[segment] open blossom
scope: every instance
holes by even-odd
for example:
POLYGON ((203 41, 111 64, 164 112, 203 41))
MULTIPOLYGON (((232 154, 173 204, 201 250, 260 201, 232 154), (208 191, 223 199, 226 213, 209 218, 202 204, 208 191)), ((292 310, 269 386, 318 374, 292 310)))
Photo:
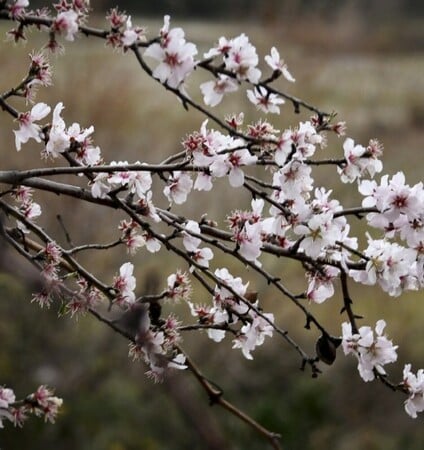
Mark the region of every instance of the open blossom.
POLYGON ((94 131, 94 127, 90 126, 89 128, 83 129, 81 127, 78 123, 73 123, 68 129, 66 133, 69 138, 69 141, 74 144, 76 148, 76 152, 75 157, 76 161, 84 165, 95 165, 99 163, 101 156, 101 152, 98 146, 94 147, 92 144, 92 140, 91 135, 94 131))
POLYGON ((205 247, 203 248, 197 249, 192 253, 191 258, 199 265, 203 267, 209 267, 209 261, 213 259, 214 255, 212 251, 209 247, 205 247))
MULTIPOLYGON (((108 182, 112 187, 114 189, 124 186, 128 188, 130 193, 137 194, 138 198, 143 198, 150 189, 152 184, 152 180, 150 172, 146 171, 124 171, 118 171, 114 173, 108 178, 108 182)), ((128 161, 121 161, 117 162, 112 162, 111 165, 124 166, 128 165, 128 161)), ((136 164, 140 164, 137 161, 136 164)))
POLYGON ((278 114, 280 113, 280 109, 278 105, 285 103, 284 99, 280 98, 278 95, 271 93, 265 88, 261 86, 257 86, 254 90, 247 90, 247 95, 249 100, 255 105, 256 105, 257 109, 262 111, 266 113, 273 113, 278 114))
POLYGON ((368 258, 365 269, 363 270, 350 270, 349 275, 356 281, 368 285, 379 284, 385 292, 392 296, 399 296, 405 290, 413 290, 417 289, 416 270, 417 270, 416 259, 417 254, 414 249, 406 248, 396 243, 391 243, 386 240, 374 240, 369 237, 368 242, 368 246, 364 253, 368 258))
POLYGON ((287 66, 284 62, 284 60, 280 59, 280 55, 278 51, 275 47, 272 47, 270 55, 266 55, 264 59, 269 66, 276 72, 282 73, 282 74, 287 80, 291 82, 295 82, 295 79, 288 70, 287 66))
POLYGON ((183 232, 184 237, 183 240, 183 244, 186 250, 190 252, 196 251, 201 242, 201 239, 192 235, 191 233, 200 234, 201 232, 200 228, 197 222, 193 221, 194 220, 189 220, 185 226, 185 230, 188 230, 183 232))
POLYGON ((424 370, 420 368, 416 374, 411 372, 411 364, 406 364, 403 371, 403 386, 407 389, 409 394, 408 398, 405 402, 405 410, 410 417, 416 418, 418 412, 424 412, 424 370))
POLYGON ((245 358, 250 360, 253 359, 251 352, 258 346, 262 345, 266 336, 272 337, 273 333, 273 328, 272 324, 274 321, 274 316, 270 313, 266 313, 261 316, 251 311, 252 320, 248 322, 241 328, 240 333, 233 341, 233 348, 240 348, 245 358))
POLYGON ((19 130, 14 130, 15 138, 15 143, 17 151, 20 151, 22 144, 28 142, 29 139, 33 139, 37 142, 41 142, 41 126, 33 122, 41 120, 49 114, 51 109, 47 104, 43 103, 38 103, 32 107, 31 111, 29 112, 19 114, 17 120, 19 124, 19 130))
POLYGON ((347 138, 343 145, 344 153, 346 164, 341 167, 337 167, 337 170, 341 177, 341 181, 345 183, 349 182, 350 183, 361 177, 366 173, 373 178, 376 173, 381 172, 383 167, 382 162, 377 158, 382 153, 377 151, 371 152, 369 147, 366 148, 360 145, 355 145, 353 139, 347 138))
POLYGON ((59 156, 59 154, 64 152, 68 148, 70 143, 70 139, 66 132, 66 126, 64 121, 62 117, 61 118, 61 113, 64 108, 63 104, 60 101, 55 107, 53 113, 53 117, 51 127, 49 133, 49 137, 48 141, 46 145, 45 152, 46 156, 55 157, 59 156))
POLYGON ((236 234, 236 240, 239 245, 239 252, 246 260, 255 262, 260 265, 257 259, 261 254, 262 241, 261 237, 262 229, 262 225, 260 222, 252 223, 246 222, 243 227, 241 231, 236 234))
POLYGON ((0 386, 0 430, 3 426, 2 420, 5 418, 13 422, 14 418, 9 409, 9 406, 15 402, 16 398, 14 393, 12 389, 3 387, 0 386))
POLYGON ((19 17, 20 16, 25 13, 25 7, 26 9, 29 5, 29 0, 14 0, 16 1, 12 4, 8 6, 10 16, 14 19, 19 17))
POLYGON ((116 298, 116 302, 121 305, 130 306, 135 302, 135 295, 134 291, 136 286, 136 280, 133 274, 134 267, 132 263, 127 262, 120 267, 120 275, 114 278, 113 287, 117 293, 116 298))
POLYGON ((52 25, 53 30, 61 33, 65 34, 65 39, 69 41, 73 41, 77 32, 78 32, 79 25, 78 23, 79 17, 77 12, 71 9, 60 12, 57 16, 52 25))
POLYGON ((226 267, 221 269, 216 269, 214 273, 216 277, 220 280, 220 284, 215 287, 214 294, 214 304, 221 309, 225 310, 225 307, 229 307, 240 314, 244 314, 249 310, 249 306, 244 303, 239 301, 235 294, 243 297, 247 291, 248 283, 244 284, 240 277, 233 277, 226 267), (231 289, 234 293, 231 292, 227 287, 231 289))
POLYGON ((16 398, 14 393, 12 389, 3 387, 0 387, 0 408, 8 408, 10 404, 15 402, 16 398))
POLYGON ((193 186, 193 182, 190 176, 186 173, 179 171, 175 171, 169 179, 169 184, 166 185, 163 192, 170 202, 174 202, 177 204, 181 204, 185 202, 193 186))
POLYGON ((295 233, 304 237, 299 246, 304 250, 305 254, 314 258, 318 257, 321 253, 325 251, 326 247, 334 245, 339 236, 337 224, 334 222, 333 215, 329 212, 313 215, 308 221, 306 225, 299 225, 294 228, 295 233))
POLYGON ((188 301, 190 297, 192 290, 191 283, 188 274, 184 272, 178 271, 168 276, 167 281, 167 297, 175 301, 182 299, 188 301))
POLYGON ((145 30, 139 27, 133 27, 131 19, 131 15, 130 17, 129 15, 126 21, 126 27, 122 34, 122 38, 121 39, 122 43, 125 47, 129 47, 139 40, 145 40, 145 35, 144 37, 145 30))
POLYGON ((185 32, 180 28, 174 28, 169 31, 169 24, 170 20, 169 16, 165 16, 164 21, 164 26, 161 31, 161 39, 160 43, 155 42, 146 49, 144 55, 159 61, 159 63, 153 71, 153 76, 161 81, 161 83, 166 83, 173 88, 179 88, 180 86, 191 73, 194 69, 195 65, 194 57, 197 53, 197 47, 192 43, 185 42, 185 32))
POLYGON ((307 299, 312 302, 318 304, 322 303, 326 300, 334 295, 334 291, 333 280, 339 275, 340 271, 338 268, 331 266, 327 265, 322 267, 322 269, 313 272, 311 271, 306 274, 309 281, 307 291, 307 299))
POLYGON ((221 37, 217 47, 212 49, 204 55, 206 59, 217 55, 223 55, 224 64, 226 69, 232 72, 236 75, 238 80, 247 80, 253 83, 257 83, 259 80, 262 72, 256 67, 258 64, 258 58, 255 47, 249 42, 249 38, 244 33, 239 36, 231 40, 221 37))
POLYGON ((372 329, 368 326, 364 326, 359 329, 357 333, 353 333, 351 324, 346 322, 342 323, 342 332, 343 330, 342 343, 343 349, 345 354, 354 354, 358 361, 358 370, 363 381, 372 381, 375 377, 374 370, 383 375, 386 373, 383 366, 389 363, 397 361, 397 348, 383 333, 386 324, 384 320, 378 320, 375 329, 375 336, 372 329))
POLYGON ((199 86, 203 95, 205 104, 212 107, 218 105, 222 101, 224 94, 230 92, 234 92, 238 90, 238 83, 227 75, 220 74, 216 80, 203 83, 199 86))
POLYGON ((228 174, 230 185, 233 187, 239 187, 243 185, 244 181, 244 173, 241 167, 243 166, 256 164, 257 156, 251 154, 246 148, 241 150, 237 150, 230 153, 216 156, 210 167, 212 175, 216 177, 222 177, 228 174))

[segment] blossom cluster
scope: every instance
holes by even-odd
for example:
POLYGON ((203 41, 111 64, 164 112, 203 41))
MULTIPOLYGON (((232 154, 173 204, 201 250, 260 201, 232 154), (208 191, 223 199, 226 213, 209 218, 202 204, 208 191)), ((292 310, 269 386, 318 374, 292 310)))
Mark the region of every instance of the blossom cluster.
POLYGON ((111 30, 107 37, 107 43, 114 48, 123 48, 124 50, 139 42, 144 42, 146 38, 145 35, 145 29, 140 27, 133 27, 131 16, 119 11, 118 8, 112 8, 107 17, 106 17, 110 24, 111 30))
POLYGON ((372 227, 382 231, 385 236, 381 239, 373 239, 368 234, 368 246, 364 253, 366 260, 366 271, 351 270, 350 274, 355 280, 365 284, 378 284, 392 296, 398 296, 405 290, 415 290, 424 287, 424 191, 422 181, 411 187, 405 183, 405 177, 402 172, 398 172, 389 180, 388 174, 383 176, 379 184, 374 180, 363 180, 359 185, 359 191, 364 197, 362 206, 376 211, 368 213, 366 217, 368 224, 372 227), (405 245, 398 244, 397 239, 402 240, 405 245))
MULTIPOLYGON (((148 375, 158 382, 169 368, 185 369, 186 361, 178 346, 181 339, 178 320, 171 314, 165 318, 152 311, 161 299, 167 299, 174 303, 182 299, 188 304, 200 330, 205 328, 209 338, 220 343, 228 333, 233 335, 233 348, 240 349, 247 359, 252 359, 252 352, 277 330, 272 313, 262 312, 256 295, 250 296, 248 285, 224 267, 208 270, 214 259, 214 251, 203 243, 230 253, 243 264, 261 270, 265 251, 301 261, 305 271, 306 287, 298 297, 319 305, 334 295, 334 282, 343 274, 359 284, 378 285, 391 296, 399 296, 404 290, 424 288, 424 191, 422 182, 410 187, 401 171, 391 177, 383 175, 379 183, 374 179, 382 170, 382 145, 374 139, 364 146, 347 137, 343 143, 343 158, 331 162, 342 183, 356 183, 363 200, 359 214, 366 214, 367 224, 382 234, 377 240, 367 233, 367 247, 361 250, 357 237, 352 236, 347 212, 329 189, 314 185, 313 168, 327 144, 326 131, 333 131, 340 136, 346 132, 343 121, 333 125, 328 115, 320 113, 282 132, 263 119, 245 125, 243 113, 231 115, 223 123, 210 112, 198 131, 187 134, 182 143, 184 151, 174 159, 180 163, 178 170, 156 171, 164 186, 162 192, 172 209, 189 201, 192 190, 211 192, 217 179, 226 178, 232 188, 246 188, 252 195, 249 210, 238 209, 226 215, 229 231, 219 230, 222 241, 207 238, 201 222, 169 214, 153 204, 153 169, 144 162, 112 161, 104 168, 100 148, 92 143, 94 127, 84 128, 78 123, 67 126, 62 116, 64 106, 60 101, 53 109, 51 122, 42 124, 53 108, 41 102, 33 105, 29 111, 13 114, 19 127, 14 132, 17 152, 32 139, 43 146, 41 154, 44 159, 55 159, 63 156, 74 165, 84 169, 92 199, 111 200, 131 210, 130 219, 120 221, 118 244, 124 244, 131 256, 142 247, 155 254, 163 247, 172 251, 176 237, 181 248, 174 252, 183 256, 190 268, 188 272, 177 271, 168 277, 165 292, 150 304, 136 295, 137 283, 132 262, 123 263, 107 291, 112 305, 136 322, 131 334, 130 356, 143 359, 149 366, 148 375), (211 305, 200 305, 192 302, 191 278, 193 274, 215 279, 211 305), (169 236, 161 235, 152 227, 165 219, 172 230, 169 236), (265 167, 263 180, 255 178, 253 168, 265 167), (222 126, 223 131, 215 130, 208 125, 211 120, 222 126)), ((131 17, 115 8, 108 13, 109 29, 103 36, 112 48, 135 52, 144 70, 183 100, 190 99, 186 91, 189 78, 196 68, 205 68, 215 78, 200 85, 204 103, 211 107, 218 105, 227 93, 238 91, 242 84, 248 85, 247 97, 260 113, 280 114, 280 106, 290 97, 271 87, 270 83, 281 75, 289 82, 295 81, 275 46, 264 59, 272 75, 263 81, 256 49, 245 34, 229 39, 222 37, 198 62, 196 45, 187 41, 183 28, 171 28, 169 15, 165 17, 158 36, 148 41, 145 28, 133 26, 131 17), (154 60, 152 69, 144 60, 154 60)), ((384 335, 385 321, 380 319, 374 328, 363 326, 358 329, 353 320, 342 324, 342 345, 344 353, 356 356, 360 376, 365 382, 386 376, 384 366, 397 360, 397 347, 384 335)), ((13 391, 0 387, 0 416, 21 425, 29 410, 53 421, 61 402, 43 385, 17 409, 13 391)), ((64 0, 55 5, 55 16, 50 19, 48 50, 58 50, 57 34, 72 42, 88 17, 89 2, 85 0, 64 0)), ((33 257, 39 263, 46 288, 32 299, 42 306, 50 306, 56 292, 65 287, 60 271, 66 267, 63 250, 51 240, 33 257)), ((45 53, 32 53, 28 76, 14 92, 34 104, 36 87, 51 85, 51 70, 45 53)), ((72 315, 91 310, 103 296, 80 272, 76 278, 77 289, 67 291, 71 298, 64 309, 72 315)), ((422 368, 415 375, 407 363, 400 386, 408 394, 404 409, 413 418, 424 409, 424 373, 422 368)), ((41 214, 41 206, 33 201, 31 188, 19 186, 12 189, 21 217, 17 225, 22 233, 29 233, 27 226, 41 214)), ((8 4, 8 13, 19 25, 8 33, 16 40, 23 38, 23 17, 27 12, 29 0, 17 0, 8 4)), ((47 11, 35 12, 36 18, 48 18, 47 11)), ((266 275, 269 284, 275 279, 266 275)))
MULTIPOLYGON (((25 186, 19 186, 15 188, 13 193, 16 200, 19 205, 18 209, 21 214, 25 220, 33 221, 42 214, 41 206, 33 200, 33 189, 25 186)), ((28 230, 25 224, 21 221, 17 219, 17 225, 20 230, 24 233, 28 233, 28 230)))
POLYGON ((21 427, 31 414, 39 417, 43 417, 45 421, 54 423, 62 403, 62 399, 53 395, 53 391, 42 384, 35 392, 29 395, 23 400, 16 400, 16 395, 12 389, 4 387, 0 387, 0 428, 3 428, 3 420, 8 420, 16 426, 21 427))
POLYGON ((258 309, 258 302, 256 298, 251 302, 247 299, 248 295, 247 287, 249 283, 243 284, 241 277, 233 277, 226 267, 221 269, 216 269, 214 273, 219 283, 214 290, 213 301, 211 306, 197 305, 187 301, 193 316, 197 318, 199 324, 206 326, 208 337, 216 342, 220 342, 225 338, 227 330, 234 331, 234 326, 241 323, 242 325, 236 333, 236 337, 233 340, 233 348, 239 348, 247 359, 253 359, 251 352, 257 347, 263 344, 266 336, 272 337, 274 329, 273 325, 275 316, 271 313, 260 313, 258 309))
POLYGON ((209 267, 209 262, 213 257, 213 252, 209 247, 199 248, 201 241, 200 237, 195 236, 200 234, 200 228, 198 223, 190 219, 185 226, 183 242, 185 248, 193 261, 199 265, 203 267, 209 267))
POLYGON ((383 365, 397 361, 397 353, 396 351, 398 347, 393 345, 391 341, 383 334, 386 323, 384 320, 379 320, 376 325, 375 330, 375 336, 371 327, 367 326, 360 327, 357 333, 353 333, 351 324, 346 322, 342 323, 343 337, 342 346, 345 354, 353 354, 358 359, 358 370, 363 380, 367 382, 374 380, 375 374, 386 375, 383 365))
POLYGON ((172 88, 178 89, 182 86, 187 77, 191 74, 195 67, 195 62, 194 58, 197 53, 197 49, 194 43, 185 42, 185 34, 182 28, 170 28, 170 16, 165 16, 164 20, 164 24, 160 31, 160 42, 156 42, 152 44, 145 50, 144 55, 157 61, 159 63, 153 71, 153 76, 161 82, 168 85, 172 88))

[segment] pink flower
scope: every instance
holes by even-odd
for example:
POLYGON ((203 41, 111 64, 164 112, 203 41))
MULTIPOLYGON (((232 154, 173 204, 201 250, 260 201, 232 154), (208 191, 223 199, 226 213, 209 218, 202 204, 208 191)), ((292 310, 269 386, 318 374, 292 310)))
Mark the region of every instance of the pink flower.
POLYGON ((41 142, 41 129, 40 125, 33 123, 42 119, 47 116, 50 112, 51 108, 47 104, 43 103, 39 103, 34 105, 30 112, 23 113, 19 114, 17 120, 19 124, 19 130, 14 130, 15 138, 15 144, 18 152, 20 151, 22 143, 26 143, 29 139, 33 139, 37 142, 41 142))
POLYGON ((79 17, 77 12, 71 9, 67 10, 69 11, 64 11, 59 13, 53 23, 52 27, 54 31, 65 34, 65 39, 69 41, 73 41, 77 32, 79 28, 78 21, 79 17))
POLYGON ((377 149, 371 152, 371 148, 378 148, 374 145, 371 147, 366 148, 360 145, 355 145, 353 140, 351 138, 347 138, 343 145, 346 163, 342 168, 338 167, 337 169, 343 183, 352 182, 361 177, 367 172, 373 178, 376 172, 381 172, 383 166, 381 161, 376 158, 381 154, 377 149))
POLYGON ((126 29, 123 31, 121 40, 123 45, 126 47, 129 47, 135 43, 139 40, 144 40, 145 36, 144 35, 144 31, 142 28, 136 27, 134 28, 132 25, 131 16, 128 16, 127 20, 126 21, 126 29))
POLYGON ((15 395, 12 389, 8 388, 0 387, 0 408, 4 408, 6 409, 8 408, 10 404, 14 403, 16 399, 15 395))
POLYGON ((25 8, 29 6, 29 0, 16 0, 13 4, 8 6, 10 14, 10 15, 14 20, 25 13, 25 8))

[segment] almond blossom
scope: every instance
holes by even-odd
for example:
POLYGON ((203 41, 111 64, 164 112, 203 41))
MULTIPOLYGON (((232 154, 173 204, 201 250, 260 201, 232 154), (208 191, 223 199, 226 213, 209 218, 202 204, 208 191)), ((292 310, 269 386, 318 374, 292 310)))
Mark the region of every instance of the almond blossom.
POLYGON ((11 17, 15 19, 24 14, 25 12, 25 7, 26 9, 29 5, 29 0, 15 0, 13 4, 8 5, 9 12, 11 17))
POLYGON ((187 197, 191 190, 193 186, 193 182, 190 176, 186 173, 179 171, 175 171, 169 179, 167 184, 164 189, 164 194, 170 202, 174 202, 177 204, 181 204, 186 202, 187 197))
POLYGON ((354 354, 358 360, 358 370, 362 379, 367 382, 374 380, 375 376, 374 370, 383 375, 386 373, 383 366, 389 363, 397 361, 397 347, 392 344, 383 333, 386 323, 383 319, 376 322, 375 335, 372 329, 368 326, 364 326, 359 329, 357 333, 353 333, 351 324, 346 322, 342 324, 343 335, 342 338, 342 346, 345 354, 354 354))
POLYGON ((70 10, 59 12, 52 25, 52 30, 60 33, 65 34, 65 39, 69 41, 73 41, 79 29, 79 17, 77 12, 71 9, 70 10))
POLYGON ((259 110, 266 113, 280 114, 280 109, 278 105, 285 103, 284 99, 273 93, 271 93, 265 88, 261 86, 257 86, 254 90, 247 90, 247 94, 248 98, 257 108, 259 110))
POLYGON ((403 385, 407 390, 409 395, 407 399, 404 404, 405 406, 405 410, 409 416, 413 418, 417 418, 417 413, 424 411, 424 370, 420 368, 416 374, 411 372, 411 364, 405 364, 403 372, 403 385))
POLYGON ((246 148, 242 150, 237 150, 227 154, 217 155, 210 167, 212 175, 216 177, 222 177, 228 175, 230 184, 233 187, 239 187, 243 185, 244 181, 244 173, 241 167, 243 166, 256 164, 257 156, 250 153, 246 148))
POLYGON ((225 94, 230 92, 234 92, 238 90, 238 84, 233 79, 226 75, 219 74, 217 79, 213 81, 209 81, 201 84, 200 88, 204 98, 204 103, 209 106, 213 107, 219 104, 222 100, 225 94))
POLYGON ((233 39, 228 40, 223 36, 219 40, 218 46, 209 50, 204 56, 207 59, 215 56, 222 55, 223 57, 225 68, 235 74, 238 80, 247 80, 252 83, 256 83, 260 80, 261 72, 256 66, 258 65, 258 58, 255 47, 249 42, 249 39, 244 33, 233 39))
POLYGON ((181 85, 194 69, 195 65, 194 57, 197 53, 197 47, 192 43, 185 42, 185 32, 180 28, 174 28, 169 31, 170 16, 165 16, 164 21, 164 25, 161 31, 161 38, 160 43, 155 42, 148 47, 143 54, 160 62, 153 71, 153 76, 158 79, 162 84, 166 83, 172 88, 178 89, 181 85))
POLYGON ((271 49, 270 55, 266 55, 264 59, 271 69, 278 73, 282 73, 282 74, 287 80, 291 82, 295 82, 295 79, 288 70, 287 66, 284 62, 284 60, 280 59, 280 55, 278 51, 274 46, 271 49))
POLYGON ((369 176, 374 177, 374 175, 382 170, 383 166, 381 162, 378 158, 382 152, 370 151, 370 147, 366 148, 360 145, 355 145, 353 139, 347 138, 343 145, 344 153, 346 164, 341 167, 337 167, 337 170, 341 177, 341 181, 345 183, 349 182, 350 183, 363 176, 367 172, 369 176))
POLYGON ((364 284, 371 285, 377 283, 381 286, 383 290, 392 296, 399 296, 405 290, 417 290, 416 259, 417 255, 415 250, 403 247, 396 243, 391 243, 384 239, 380 240, 374 240, 368 235, 368 246, 363 253, 368 259, 364 270, 358 270, 354 269, 350 270, 349 275, 356 281, 364 284))
POLYGON ((121 266, 119 271, 120 275, 114 278, 113 287, 116 291, 116 295, 115 299, 116 303, 122 306, 128 307, 132 305, 135 301, 136 297, 134 292, 136 285, 136 280, 133 274, 134 267, 132 263, 127 262, 121 266))
POLYGON ((274 321, 274 315, 271 313, 266 313, 260 316, 252 311, 251 316, 251 321, 248 322, 241 328, 240 333, 233 341, 233 348, 240 348, 246 359, 253 360, 251 353, 257 346, 261 346, 267 336, 272 338, 273 334, 273 328, 272 324, 274 321))
POLYGON ((14 130, 15 138, 15 143, 17 151, 21 151, 21 144, 28 142, 29 139, 33 139, 37 142, 41 142, 42 134, 41 130, 41 126, 35 123, 35 122, 40 120, 47 116, 50 112, 51 108, 47 104, 43 103, 38 103, 32 107, 31 111, 29 112, 19 114, 17 121, 19 124, 19 130, 14 130))

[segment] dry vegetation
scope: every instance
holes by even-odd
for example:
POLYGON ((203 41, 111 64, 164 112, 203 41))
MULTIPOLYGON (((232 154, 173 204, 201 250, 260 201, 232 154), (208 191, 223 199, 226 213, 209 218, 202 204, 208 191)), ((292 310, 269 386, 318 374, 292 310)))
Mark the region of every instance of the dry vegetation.
MULTIPOLYGON (((232 36, 246 31, 263 56, 275 43, 298 81, 288 87, 290 92, 324 109, 337 111, 340 119, 347 121, 349 135, 364 144, 376 136, 385 146, 384 164, 389 173, 404 169, 413 184, 422 179, 424 99, 424 54, 415 48, 410 52, 399 46, 395 28, 374 33, 374 41, 354 37, 362 28, 357 22, 348 26, 312 23, 283 28, 271 22, 267 26, 241 23, 240 24, 182 23, 189 40, 198 43, 201 51, 208 49, 221 35, 232 36)), ((352 361, 339 360, 331 370, 313 383, 297 370, 298 361, 292 360, 287 348, 277 340, 259 352, 256 366, 245 361, 227 347, 224 352, 201 338, 191 351, 200 362, 207 363, 210 371, 231 397, 241 399, 241 403, 259 419, 288 436, 290 448, 319 449, 418 449, 420 424, 404 417, 401 406, 402 398, 378 386, 364 386, 355 373, 352 361), (229 371, 224 378, 220 372, 224 359, 229 371), (203 345, 208 345, 206 361, 203 345)), ((205 414, 205 421, 214 433, 219 433, 213 412, 201 410, 207 408, 205 399, 196 400, 190 407, 176 392, 190 389, 189 384, 180 378, 161 387, 153 387, 143 379, 141 368, 125 362, 125 344, 114 343, 119 338, 84 320, 75 327, 63 318, 69 336, 60 335, 61 340, 69 339, 74 347, 48 344, 55 355, 49 363, 57 373, 56 378, 67 402, 67 394, 90 396, 90 383, 96 386, 97 377, 102 377, 101 386, 93 390, 91 401, 78 399, 59 421, 57 438, 70 445, 79 441, 60 421, 77 424, 79 414, 90 419, 90 424, 80 425, 82 440, 92 435, 92 442, 78 443, 78 448, 118 450, 125 449, 202 448, 201 432, 190 431, 186 423, 180 436, 176 431, 184 421, 178 414, 181 407, 189 424, 197 414, 205 414), (126 406, 135 416, 126 424, 116 417, 99 414, 94 403, 113 394, 113 402, 126 406), (83 364, 89 363, 87 375, 79 363, 76 368, 56 355, 64 349, 83 364), (168 428, 176 446, 164 444, 155 428, 155 419, 163 429, 168 428), (130 379, 128 390, 119 394, 113 393, 119 379, 130 379), (161 409, 163 391, 168 397, 169 418, 164 418, 161 409), (138 424, 145 430, 139 434, 133 428, 130 441, 121 431, 138 424), (119 364, 112 364, 102 354, 109 345, 114 349, 109 353, 119 364), (96 421, 113 421, 116 433, 103 429, 111 426, 96 421), (148 401, 150 412, 136 407, 148 401), (79 388, 66 386, 66 381, 76 383, 79 388), (90 351, 97 355, 92 367, 90 351), (66 441, 66 430, 71 437, 66 441)), ((52 105, 64 101, 66 121, 96 126, 95 141, 100 146, 107 160, 157 161, 180 149, 180 141, 185 134, 199 127, 203 119, 195 112, 185 112, 178 101, 141 72, 133 58, 113 53, 101 43, 80 37, 78 42, 68 46, 65 55, 54 59, 54 88, 40 92, 39 99, 52 105)), ((394 301, 371 289, 360 288, 353 293, 359 312, 365 315, 370 323, 384 311, 390 336, 401 345, 400 357, 422 366, 424 352, 422 319, 424 312, 423 299, 411 294, 394 301)), ((50 198, 43 220, 53 223, 59 210, 75 242, 86 240, 107 241, 113 238, 106 225, 112 218, 90 206, 73 204, 60 198, 50 198)), ((10 118, 3 113, 0 117, 1 141, 0 156, 5 167, 40 167, 39 148, 31 143, 18 154, 14 149, 10 118)), ((14 85, 25 72, 28 53, 39 37, 35 36, 30 45, 13 49, 11 44, 0 44, 0 90, 4 91, 14 85)), ((259 284, 274 307, 282 325, 294 333, 302 330, 302 319, 286 302, 259 284)), ((167 274, 174 270, 164 252, 157 261, 141 253, 134 259, 142 280, 157 271, 167 274)), ((335 334, 339 328, 339 300, 335 298, 315 311, 335 334)), ((226 435, 235 434, 235 440, 221 436, 229 449, 239 436, 246 449, 260 448, 232 422, 225 424, 226 435)), ((296 265, 278 261, 269 263, 281 265, 282 279, 297 284, 303 282, 296 265)), ((246 109, 247 100, 236 95, 227 99, 221 111, 236 112, 246 109)), ((111 277, 117 262, 104 259, 91 262, 97 272, 111 277)), ((210 217, 219 216, 227 186, 222 184, 215 202, 207 205, 210 217)), ((275 125, 282 130, 300 120, 286 104, 286 111, 275 125)), ((200 195, 188 206, 192 215, 198 218, 204 211, 204 203, 200 195)), ((330 153, 341 152, 342 140, 330 139, 330 153)), ((353 202, 349 185, 339 191, 347 204, 353 202)), ((298 336, 311 349, 314 344, 314 336, 298 336)), ((244 199, 232 197, 233 207, 244 208, 244 199)), ((317 176, 318 183, 333 179, 327 172, 317 176)), ((148 25, 153 34, 162 23, 152 20, 148 25)), ((3 367, 11 356, 3 349, 0 357, 3 367)), ((48 442, 40 430, 32 430, 39 441, 48 442)), ((194 82, 188 87, 194 98, 199 96, 194 82)), ((41 318, 42 314, 32 304, 29 313, 41 318)), ((33 363, 42 368, 48 355, 33 363)), ((13 271, 21 274, 28 269, 15 266, 13 271)), ((11 340, 17 330, 6 333, 11 340)), ((29 380, 39 377, 35 369, 29 380)), ((259 117, 250 111, 248 119, 259 117)))

